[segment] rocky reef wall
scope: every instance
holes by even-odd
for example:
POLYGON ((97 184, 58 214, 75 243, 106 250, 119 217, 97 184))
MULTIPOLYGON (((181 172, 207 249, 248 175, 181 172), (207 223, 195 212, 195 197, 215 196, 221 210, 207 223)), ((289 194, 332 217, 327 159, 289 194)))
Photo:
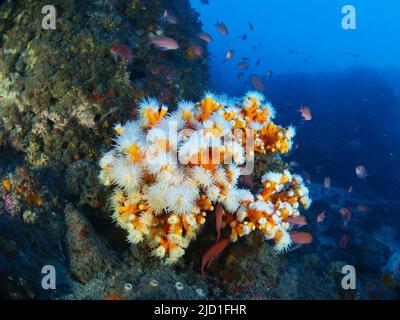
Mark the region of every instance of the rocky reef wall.
MULTIPOLYGON (((98 182, 98 160, 102 152, 112 144, 112 124, 135 116, 137 101, 148 95, 155 96, 163 103, 171 106, 178 98, 198 99, 209 86, 208 56, 206 43, 198 38, 201 27, 197 13, 192 9, 188 0, 95 0, 51 1, 56 10, 56 30, 43 30, 42 25, 42 7, 48 3, 44 1, 8 1, 0 2, 0 180, 5 182, 1 185, 0 218, 0 296, 8 298, 33 298, 44 295, 39 282, 41 267, 47 263, 57 264, 61 283, 68 282, 71 264, 74 270, 81 270, 69 253, 88 252, 88 247, 77 249, 82 242, 89 243, 86 229, 79 234, 78 245, 68 236, 70 225, 64 218, 64 208, 69 201, 77 207, 82 218, 89 217, 98 230, 110 220, 103 214, 107 207, 105 192, 98 182), (157 36, 173 37, 179 45, 178 50, 164 51, 150 44, 150 39, 157 36), (20 187, 20 170, 26 172, 31 182, 20 187), (202 54, 193 54, 193 46, 203 48, 202 54), (176 20, 165 21, 165 10, 176 20), (18 238, 17 234, 24 234, 24 238, 18 238)), ((88 271, 96 264, 90 262, 102 260, 89 259, 88 271)), ((89 279, 76 273, 78 280, 89 279)), ((93 276, 97 269, 88 273, 93 276)))

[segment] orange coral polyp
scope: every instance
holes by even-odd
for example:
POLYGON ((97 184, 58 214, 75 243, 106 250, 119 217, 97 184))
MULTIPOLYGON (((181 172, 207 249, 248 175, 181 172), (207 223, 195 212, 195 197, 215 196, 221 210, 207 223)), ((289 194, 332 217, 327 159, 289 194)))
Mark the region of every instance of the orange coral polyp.
POLYGON ((268 109, 264 108, 263 109, 262 111, 257 113, 254 118, 254 121, 257 122, 261 123, 265 122, 269 119, 270 115, 268 109))
POLYGON ((259 211, 251 209, 249 210, 248 211, 248 219, 255 224, 259 222, 258 221, 262 218, 265 217, 265 216, 262 211, 259 211))
POLYGON ((168 161, 155 166, 151 166, 145 152, 150 145, 144 137, 152 127, 169 134, 164 123, 168 109, 153 99, 143 100, 139 119, 130 124, 136 130, 123 130, 129 127, 116 124, 115 129, 122 142, 131 141, 141 141, 130 146, 121 153, 119 148, 106 153, 100 162, 103 166, 100 179, 105 185, 117 185, 112 199, 115 210, 114 215, 119 226, 123 228, 129 233, 128 239, 132 244, 145 240, 152 250, 152 254, 170 264, 177 261, 205 223, 207 213, 215 213, 216 205, 223 206, 225 211, 221 221, 218 213, 218 231, 227 232, 233 241, 258 229, 269 239, 275 239, 277 252, 286 251, 290 244, 288 217, 300 215, 299 208, 309 206, 310 202, 307 191, 300 178, 287 172, 268 172, 264 175, 268 180, 262 182, 263 187, 259 194, 253 195, 238 184, 238 176, 242 174, 223 160, 233 158, 233 165, 239 167, 255 153, 285 153, 290 149, 295 132, 276 125, 272 121, 272 108, 262 105, 263 96, 254 92, 249 92, 243 100, 228 100, 224 97, 215 97, 211 93, 196 104, 189 101, 180 101, 177 111, 171 113, 171 121, 178 119, 179 125, 176 143, 162 136, 157 141, 151 141, 156 153, 183 154, 186 161, 172 164, 168 161), (194 134, 211 140, 197 145, 194 134), (234 140, 235 145, 227 147, 225 135, 234 140), (125 159, 119 167, 111 165, 121 157, 125 159), (132 175, 131 179, 125 176, 127 172, 132 175), (230 101, 229 106, 223 101, 230 101))
POLYGON ((275 152, 277 151, 280 153, 286 153, 289 149, 289 143, 285 139, 284 133, 284 128, 278 126, 270 122, 268 125, 261 128, 260 133, 260 139, 263 141, 265 149, 271 152, 275 152))
POLYGON ((136 205, 131 204, 127 205, 123 205, 119 207, 119 213, 122 214, 126 214, 124 213, 131 214, 137 214, 135 213, 142 211, 144 211, 149 208, 148 207, 146 204, 142 203, 140 204, 134 204, 136 205))
POLYGON ((213 210, 214 208, 212 204, 211 200, 208 199, 205 195, 201 195, 200 200, 199 198, 196 202, 196 205, 199 207, 201 211, 204 211, 213 210))
POLYGON ((214 150, 214 148, 208 148, 207 150, 203 150, 198 152, 198 153, 193 155, 189 160, 189 163, 193 165, 199 165, 205 169, 208 170, 213 170, 223 161, 224 155, 224 151, 214 150))
POLYGON ((129 154, 131 159, 133 162, 137 162, 142 160, 142 154, 140 150, 140 147, 136 144, 132 144, 131 146, 126 149, 126 150, 129 154))
POLYGON ((205 98, 199 102, 200 110, 200 111, 196 118, 200 121, 204 121, 209 119, 212 114, 220 108, 220 105, 216 103, 214 99, 210 97, 205 98))
POLYGON ((144 112, 143 117, 147 120, 146 125, 149 128, 157 126, 160 120, 167 114, 168 110, 167 108, 163 107, 162 107, 160 111, 153 111, 152 109, 148 109, 144 112))

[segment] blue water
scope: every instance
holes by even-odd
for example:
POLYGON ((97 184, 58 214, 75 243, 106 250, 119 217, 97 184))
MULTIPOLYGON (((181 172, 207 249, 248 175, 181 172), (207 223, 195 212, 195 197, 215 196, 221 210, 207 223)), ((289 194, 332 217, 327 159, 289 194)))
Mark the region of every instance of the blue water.
POLYGON ((398 17, 400 10, 400 2, 393 0, 384 1, 368 0, 341 1, 335 0, 323 1, 317 0, 293 1, 267 0, 259 1, 219 0, 209 1, 209 5, 202 4, 200 0, 192 0, 192 5, 199 12, 204 31, 212 35, 213 40, 209 45, 212 84, 217 92, 238 96, 253 88, 249 76, 254 75, 261 77, 265 87, 264 95, 277 107, 279 121, 288 124, 294 124, 298 129, 298 149, 291 154, 301 165, 301 169, 310 175, 312 181, 322 183, 325 176, 330 176, 333 185, 347 188, 351 185, 359 186, 358 190, 371 191, 386 198, 398 198, 399 180, 399 156, 400 134, 397 127, 400 120, 399 104, 400 74, 400 24, 398 17), (345 30, 342 26, 342 7, 351 4, 355 9, 356 29, 345 30), (302 105, 310 106, 313 114, 313 121, 303 122, 297 109, 302 105), (355 175, 355 167, 361 164, 366 166, 369 176, 363 184, 355 175), (222 22, 228 27, 228 36, 221 35, 215 26, 216 22, 222 22), (237 66, 244 56, 250 59, 248 70, 239 70, 237 66), (232 59, 224 62, 225 52, 231 49, 235 51, 232 59), (243 80, 237 80, 237 75, 243 71, 243 80), (250 29, 249 22, 254 26, 254 31, 250 29), (242 39, 243 34, 247 35, 246 40, 242 39))
MULTIPOLYGON (((398 71, 400 67, 400 41, 398 36, 400 29, 398 18, 400 3, 395 0, 380 1, 376 0, 360 0, 346 1, 330 0, 326 1, 314 0, 297 1, 263 0, 249 0, 244 2, 239 0, 215 0, 204 6, 200 0, 192 0, 192 4, 200 14, 206 32, 215 37, 209 48, 213 56, 212 63, 212 76, 218 89, 227 90, 235 86, 229 79, 237 77, 236 63, 244 56, 253 58, 248 73, 263 73, 271 68, 276 73, 299 72, 343 71, 355 66, 376 68, 382 71, 398 71), (356 10, 356 30, 346 30, 342 29, 342 19, 345 15, 341 13, 343 6, 352 4, 356 10), (215 27, 217 21, 225 23, 229 31, 229 36, 220 35, 215 27), (232 48, 236 51, 231 63, 221 64, 226 51, 232 48), (258 69, 254 64, 256 59, 262 59, 258 69), (246 40, 237 39, 245 33, 249 36, 246 40), (249 29, 249 21, 254 25, 254 32, 249 29), (224 83, 217 82, 218 79, 225 79, 224 83)), ((399 81, 397 76, 397 86, 399 81)))

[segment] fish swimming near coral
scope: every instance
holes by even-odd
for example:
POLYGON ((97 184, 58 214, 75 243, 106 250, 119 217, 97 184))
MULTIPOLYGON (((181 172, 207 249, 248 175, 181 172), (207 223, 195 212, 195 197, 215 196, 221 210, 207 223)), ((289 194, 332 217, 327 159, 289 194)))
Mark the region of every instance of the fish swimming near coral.
POLYGON ((130 62, 133 60, 134 56, 131 49, 126 45, 121 43, 116 43, 118 42, 114 43, 110 49, 110 53, 111 53, 113 57, 123 58, 128 60, 130 62))
POLYGON ((367 206, 363 204, 358 204, 356 207, 357 210, 364 212, 369 212, 370 210, 371 209, 367 206))
POLYGON ((224 210, 221 204, 218 204, 216 207, 215 211, 216 219, 216 225, 217 237, 217 241, 219 241, 220 237, 220 235, 222 223, 224 212, 224 210))
POLYGON ((365 181, 367 176, 368 176, 368 175, 367 171, 365 167, 366 166, 360 165, 356 167, 355 171, 358 178, 365 181))
POLYGON ((309 244, 313 242, 313 236, 309 233, 308 232, 292 231, 290 234, 291 239, 293 243, 298 244, 309 244))
POLYGON ((297 226, 306 226, 308 223, 306 219, 306 217, 302 216, 298 216, 294 217, 290 217, 286 220, 290 223, 297 226))
POLYGON ((248 63, 246 62, 239 62, 237 65, 238 68, 241 69, 247 69, 248 67, 248 63))
POLYGON ((171 50, 175 50, 179 48, 179 46, 175 39, 174 39, 170 37, 159 36, 155 36, 150 39, 149 42, 150 45, 153 45, 161 50, 166 51, 171 50))
POLYGON ((342 215, 345 220, 344 221, 344 226, 347 226, 348 222, 350 219, 352 215, 350 210, 347 208, 344 207, 339 210, 339 211, 341 215, 342 215))
POLYGON ((261 92, 264 92, 264 85, 262 80, 259 76, 253 75, 249 77, 254 88, 261 92))
POLYGON ((327 189, 331 187, 331 181, 330 177, 325 177, 324 180, 324 188, 328 188, 327 189))
POLYGON ((166 9, 165 9, 163 13, 162 18, 161 18, 164 23, 167 22, 165 23, 173 24, 177 24, 177 20, 176 16, 172 14, 166 9))
POLYGON ((229 35, 228 34, 228 30, 225 24, 223 23, 216 23, 217 31, 218 29, 219 33, 225 36, 229 35))
POLYGON ((204 53, 204 49, 201 45, 193 44, 195 45, 191 45, 187 50, 187 56, 192 59, 196 58, 200 58, 203 57, 204 53))
POLYGON ((319 213, 316 219, 316 220, 318 224, 322 224, 326 217, 325 210, 324 210, 320 213, 319 213))
POLYGON ((198 37, 202 40, 206 42, 211 42, 213 40, 211 36, 212 35, 207 34, 209 33, 204 32, 200 32, 198 35, 198 37))
POLYGON ((301 106, 301 108, 299 110, 300 113, 303 119, 303 120, 308 121, 312 120, 312 114, 310 108, 306 106, 301 106))
POLYGON ((206 251, 202 258, 201 267, 201 272, 202 276, 205 276, 205 268, 215 259, 216 259, 229 244, 230 243, 229 239, 225 238, 225 239, 219 241, 206 251))
POLYGON ((230 60, 233 56, 235 51, 232 49, 230 50, 228 50, 225 55, 225 60, 223 61, 227 61, 230 60))

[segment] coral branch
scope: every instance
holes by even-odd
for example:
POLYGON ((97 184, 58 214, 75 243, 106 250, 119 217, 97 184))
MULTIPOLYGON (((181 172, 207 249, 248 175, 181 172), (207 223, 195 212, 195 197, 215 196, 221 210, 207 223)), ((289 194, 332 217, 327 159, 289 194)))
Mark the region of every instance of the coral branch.
POLYGON ((239 238, 258 229, 269 239, 274 239, 277 253, 285 251, 291 246, 289 218, 300 215, 299 208, 310 206, 308 191, 300 177, 289 172, 266 172, 262 178, 263 189, 255 196, 249 191, 238 186, 239 176, 251 174, 247 171, 254 158, 254 153, 286 154, 290 149, 295 132, 293 127, 285 128, 272 123, 275 113, 272 105, 264 101, 264 97, 256 92, 249 92, 241 99, 230 99, 213 95, 209 93, 197 104, 187 101, 180 101, 175 112, 169 112, 167 107, 150 98, 142 100, 139 106, 139 118, 135 121, 129 121, 124 125, 117 124, 115 128, 116 134, 115 147, 100 158, 101 171, 99 177, 103 184, 115 186, 111 201, 113 209, 113 220, 128 232, 128 241, 135 244, 145 240, 152 249, 152 254, 170 264, 177 261, 204 224, 207 215, 215 213, 218 240, 223 226, 230 227, 230 241, 234 242, 239 238))

